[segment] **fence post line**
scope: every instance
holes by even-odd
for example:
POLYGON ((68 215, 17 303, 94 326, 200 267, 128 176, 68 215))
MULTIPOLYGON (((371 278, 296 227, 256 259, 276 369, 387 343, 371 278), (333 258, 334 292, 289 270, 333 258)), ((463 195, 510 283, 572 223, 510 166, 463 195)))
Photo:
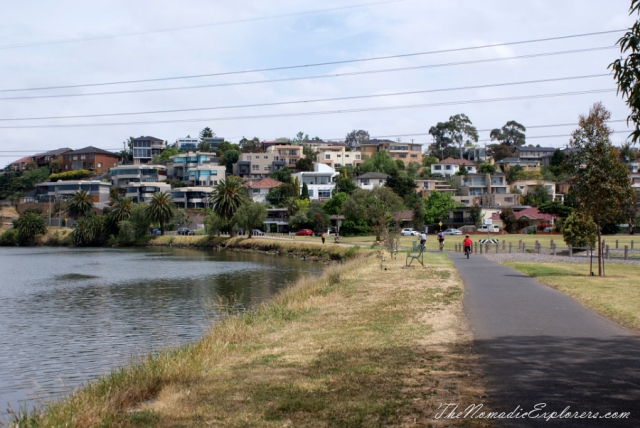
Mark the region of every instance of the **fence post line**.
POLYGON ((480 254, 483 254, 483 246, 481 243, 479 247, 480 247, 480 254))
POLYGON ((512 251, 512 244, 513 243, 509 242, 509 253, 513 252, 512 251))
POLYGON ((474 253, 475 254, 477 254, 477 243, 478 242, 474 243, 474 249, 473 247, 474 253))
POLYGON ((504 252, 505 248, 506 242, 503 238, 502 245, 502 249, 504 252))
POLYGON ((555 256, 556 256, 556 246, 554 242, 551 248, 552 248, 552 255, 555 256))
POLYGON ((624 260, 628 260, 628 249, 629 249, 627 245, 625 245, 624 250, 624 260))
POLYGON ((586 244, 586 257, 588 258, 590 256, 590 252, 591 248, 589 244, 586 244))
POLYGON ((615 248, 618 249, 619 247, 619 241, 620 240, 616 239, 615 244, 615 248))
POLYGON ((573 257, 572 245, 570 244, 568 244, 568 253, 569 257, 573 257))
POLYGON ((540 254, 541 252, 541 246, 542 245, 538 244, 537 253, 540 254))
POLYGON ((522 253, 526 253, 526 245, 523 241, 522 246, 522 253))
POLYGON ((632 251, 634 248, 634 240, 631 240, 631 243, 630 243, 632 251))
MULTIPOLYGON (((499 252, 499 245, 496 241, 495 247, 496 249, 495 253, 496 252, 497 255, 499 252)), ((503 242, 503 247, 504 245, 504 240, 503 242)))
POLYGON ((609 247, 607 244, 606 249, 606 259, 609 259, 609 247))

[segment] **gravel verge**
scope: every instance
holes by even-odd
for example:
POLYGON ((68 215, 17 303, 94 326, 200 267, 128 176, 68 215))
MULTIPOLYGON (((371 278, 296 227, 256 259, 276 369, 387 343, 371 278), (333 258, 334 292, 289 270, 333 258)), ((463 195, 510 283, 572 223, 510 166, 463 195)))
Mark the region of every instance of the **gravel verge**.
MULTIPOLYGON (((493 254, 489 253, 481 256, 498 263, 509 262, 530 262, 553 263, 589 263, 590 258, 582 256, 569 257, 567 256, 556 256, 540 254, 524 253, 519 253, 493 254)), ((627 264, 636 265, 640 264, 640 260, 607 259, 604 264, 627 264)), ((594 264, 597 265, 597 257, 594 257, 594 264)), ((472 255, 476 257, 481 255, 472 255)))

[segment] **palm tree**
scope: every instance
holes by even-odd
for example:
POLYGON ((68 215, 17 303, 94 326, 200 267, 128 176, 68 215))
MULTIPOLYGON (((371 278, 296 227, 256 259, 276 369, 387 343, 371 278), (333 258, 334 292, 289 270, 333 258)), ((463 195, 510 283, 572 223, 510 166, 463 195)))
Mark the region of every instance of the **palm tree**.
POLYGON ((164 225, 171 220, 177 207, 174 202, 172 197, 169 193, 163 192, 157 192, 152 195, 151 200, 145 210, 145 212, 149 220, 154 223, 159 223, 161 234, 164 234, 164 225))
POLYGON ((88 214, 93 208, 93 199, 87 191, 83 190, 79 190, 73 194, 68 203, 67 208, 69 214, 75 218, 82 217, 88 214))
POLYGON ((228 176, 225 180, 221 180, 216 186, 210 196, 209 201, 213 206, 213 211, 219 216, 228 221, 232 218, 237 210, 241 205, 249 200, 241 178, 234 176, 228 176))
POLYGON ((109 214, 113 220, 116 224, 122 221, 128 220, 131 214, 132 206, 132 198, 128 197, 117 199, 111 208, 109 214))

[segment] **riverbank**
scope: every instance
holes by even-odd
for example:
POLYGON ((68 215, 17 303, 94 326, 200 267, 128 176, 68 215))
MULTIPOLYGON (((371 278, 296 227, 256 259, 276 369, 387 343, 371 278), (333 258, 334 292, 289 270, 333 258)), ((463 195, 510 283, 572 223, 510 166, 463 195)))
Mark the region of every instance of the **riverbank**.
POLYGON ((247 313, 222 317, 201 340, 184 347, 149 356, 88 385, 60 402, 50 404, 41 411, 20 417, 24 426, 159 426, 331 426, 451 426, 451 420, 436 419, 437 409, 443 403, 479 403, 483 392, 470 345, 471 339, 462 311, 462 284, 446 254, 427 254, 428 268, 402 269, 404 259, 385 261, 382 271, 379 258, 361 258, 328 268, 320 278, 307 278, 288 288, 272 300, 247 313))

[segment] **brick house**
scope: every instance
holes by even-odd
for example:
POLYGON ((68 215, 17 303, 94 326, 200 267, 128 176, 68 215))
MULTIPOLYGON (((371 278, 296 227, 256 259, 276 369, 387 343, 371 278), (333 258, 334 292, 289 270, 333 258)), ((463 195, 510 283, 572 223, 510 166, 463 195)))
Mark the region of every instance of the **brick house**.
POLYGON ((85 169, 100 174, 106 171, 107 169, 118 165, 118 155, 114 153, 91 146, 89 146, 84 148, 66 153, 62 155, 63 165, 63 170, 68 171, 85 169))

